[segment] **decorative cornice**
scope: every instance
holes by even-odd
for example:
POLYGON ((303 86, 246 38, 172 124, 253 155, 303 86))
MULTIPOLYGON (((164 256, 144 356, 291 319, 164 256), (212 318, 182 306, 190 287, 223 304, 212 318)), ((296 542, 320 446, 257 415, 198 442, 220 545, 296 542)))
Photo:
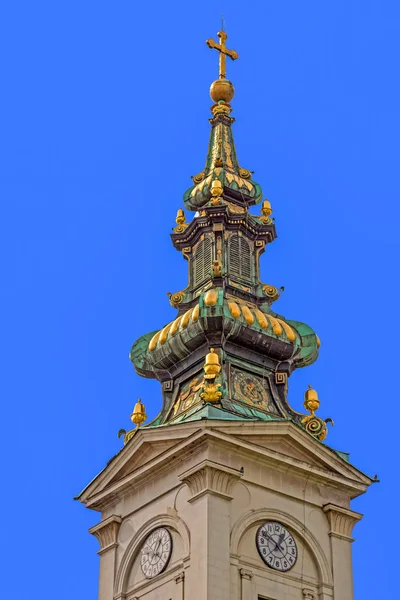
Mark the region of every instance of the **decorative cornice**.
POLYGON ((187 484, 193 497, 188 501, 192 502, 206 493, 211 493, 227 499, 232 499, 231 490, 234 483, 239 480, 242 476, 241 472, 209 460, 204 460, 179 476, 179 480, 187 484))
POLYGON ((355 540, 351 537, 353 528, 356 523, 362 519, 363 515, 359 513, 331 504, 326 504, 323 509, 327 516, 330 528, 329 536, 334 537, 352 542, 355 540))
POLYGON ((120 516, 113 515, 108 518, 93 527, 89 529, 89 532, 97 538, 100 544, 100 548, 99 555, 106 551, 117 546, 117 539, 118 533, 122 519, 120 516))
POLYGON ((307 600, 316 600, 317 596, 316 597, 316 592, 310 589, 306 588, 305 587, 302 591, 304 599, 307 600))

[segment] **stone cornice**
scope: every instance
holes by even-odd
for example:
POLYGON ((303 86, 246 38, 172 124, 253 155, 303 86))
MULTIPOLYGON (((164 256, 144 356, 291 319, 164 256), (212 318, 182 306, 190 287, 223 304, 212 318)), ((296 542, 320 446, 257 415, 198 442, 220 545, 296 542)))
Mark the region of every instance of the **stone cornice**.
POLYGON ((233 445, 237 453, 247 456, 251 454, 262 460, 270 461, 274 468, 287 470, 288 467, 301 475, 306 473, 309 478, 325 485, 346 489, 352 499, 363 493, 372 480, 339 457, 331 450, 289 422, 251 423, 223 423, 215 421, 204 421, 138 431, 135 437, 83 491, 78 498, 87 506, 96 510, 102 510, 123 495, 125 489, 142 484, 149 478, 171 466, 171 461, 180 460, 202 444, 214 442, 233 445), (118 480, 118 473, 136 453, 144 443, 155 444, 167 440, 174 440, 174 444, 168 449, 118 480), (310 462, 273 450, 252 442, 252 435, 264 435, 266 440, 281 439, 285 438, 296 444, 310 455, 310 462), (240 437, 234 435, 239 432, 240 437))
POLYGON ((187 484, 192 495, 190 503, 207 493, 211 493, 230 500, 232 499, 231 490, 233 484, 239 480, 243 476, 241 472, 209 460, 204 460, 179 476, 180 481, 187 484))
POLYGON ((351 537, 353 528, 356 523, 362 519, 363 515, 354 511, 330 504, 326 504, 323 509, 327 516, 330 528, 329 535, 337 538, 352 542, 355 540, 351 537))
POLYGON ((117 546, 117 538, 120 525, 122 521, 121 517, 113 515, 103 521, 89 529, 89 532, 97 538, 100 544, 100 549, 99 554, 101 554, 108 550, 117 546))

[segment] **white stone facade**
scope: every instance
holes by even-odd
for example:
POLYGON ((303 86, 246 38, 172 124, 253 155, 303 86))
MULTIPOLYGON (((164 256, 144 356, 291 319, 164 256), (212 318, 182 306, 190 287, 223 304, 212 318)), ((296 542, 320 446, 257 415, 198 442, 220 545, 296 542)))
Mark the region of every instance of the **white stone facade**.
POLYGON ((139 431, 98 477, 85 489, 80 498, 86 506, 102 512, 101 522, 90 530, 100 541, 100 567, 99 600, 353 600, 351 555, 352 527, 362 516, 350 510, 350 500, 364 492, 371 481, 334 452, 290 422, 248 423, 244 422, 202 421, 139 431), (298 558, 294 567, 285 574, 272 570, 260 559, 255 542, 257 528, 267 520, 278 521, 288 528, 297 542, 298 558), (156 527, 167 527, 174 542, 171 559, 165 571, 152 579, 145 579, 140 567, 140 553, 144 540, 156 527))

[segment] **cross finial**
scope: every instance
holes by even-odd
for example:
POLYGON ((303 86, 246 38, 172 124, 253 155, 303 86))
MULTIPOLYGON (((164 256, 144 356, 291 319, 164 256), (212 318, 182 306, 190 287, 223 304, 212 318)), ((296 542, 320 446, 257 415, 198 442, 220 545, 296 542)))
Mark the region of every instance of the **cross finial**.
POLYGON ((219 57, 219 79, 226 79, 226 56, 228 56, 233 60, 239 59, 239 57, 236 51, 227 49, 226 46, 227 35, 225 31, 221 29, 217 34, 220 40, 220 43, 215 42, 212 38, 206 40, 206 44, 210 47, 209 48, 218 50, 220 54, 219 57))

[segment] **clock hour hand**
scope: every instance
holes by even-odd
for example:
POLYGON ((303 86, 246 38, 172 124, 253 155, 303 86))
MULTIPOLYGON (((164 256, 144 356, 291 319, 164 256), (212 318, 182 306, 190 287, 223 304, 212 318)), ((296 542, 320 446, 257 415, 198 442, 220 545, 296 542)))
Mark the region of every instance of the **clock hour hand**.
POLYGON ((281 544, 285 536, 285 532, 284 532, 280 534, 277 544, 278 547, 281 551, 281 544))

